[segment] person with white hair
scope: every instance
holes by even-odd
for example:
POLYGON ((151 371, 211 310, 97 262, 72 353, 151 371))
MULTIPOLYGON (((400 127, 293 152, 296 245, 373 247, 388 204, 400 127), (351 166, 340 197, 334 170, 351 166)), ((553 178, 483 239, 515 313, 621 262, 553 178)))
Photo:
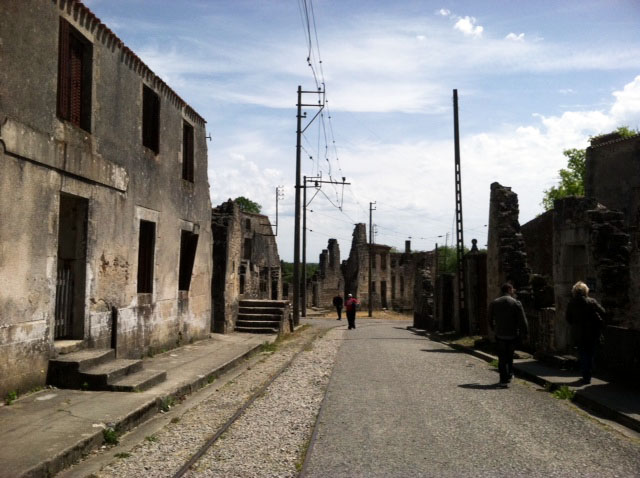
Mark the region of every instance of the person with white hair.
POLYGON ((604 319, 606 312, 604 308, 594 299, 589 297, 589 288, 584 282, 578 281, 572 288, 572 297, 568 305, 566 313, 566 321, 573 326, 573 334, 575 342, 578 348, 579 362, 582 374, 582 384, 590 384, 591 381, 596 349, 600 341, 600 337, 605 323, 604 319))

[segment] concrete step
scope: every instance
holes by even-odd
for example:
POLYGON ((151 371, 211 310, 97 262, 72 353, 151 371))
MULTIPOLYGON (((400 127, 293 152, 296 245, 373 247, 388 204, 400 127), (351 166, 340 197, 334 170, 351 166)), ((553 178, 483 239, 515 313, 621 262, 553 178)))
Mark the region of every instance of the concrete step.
POLYGON ((238 320, 242 320, 265 321, 275 321, 279 322, 282 318, 282 315, 270 314, 258 314, 260 313, 252 314, 243 313, 238 315, 238 320))
POLYGON ((285 301, 265 300, 246 299, 239 301, 239 307, 267 307, 283 309, 287 303, 285 301))
POLYGON ((82 388, 87 388, 93 390, 108 390, 110 384, 127 375, 133 374, 142 370, 143 364, 142 360, 120 359, 115 360, 93 367, 80 373, 80 377, 82 381, 82 388))
POLYGON ((284 309, 273 307, 250 307, 240 306, 238 312, 241 314, 266 314, 277 315, 281 316, 284 309))
POLYGON ((109 389, 113 391, 128 392, 138 392, 150 389, 154 386, 165 381, 167 376, 166 371, 160 371, 148 369, 144 369, 140 371, 123 377, 118 379, 113 382, 109 383, 109 389))
POLYGON ((280 321, 258 321, 252 320, 238 319, 236 323, 236 327, 243 327, 266 328, 272 328, 279 329, 280 321))
POLYGON ((54 348, 57 354, 67 354, 75 352, 82 350, 84 344, 84 340, 54 340, 54 348))
POLYGON ((279 334, 279 328, 255 327, 248 327, 236 326, 234 330, 237 332, 242 333, 265 334, 279 334))
POLYGON ((116 359, 114 349, 88 349, 61 355, 49 361, 47 380, 47 384, 62 388, 74 388, 81 389, 84 382, 80 375, 84 371, 116 359))

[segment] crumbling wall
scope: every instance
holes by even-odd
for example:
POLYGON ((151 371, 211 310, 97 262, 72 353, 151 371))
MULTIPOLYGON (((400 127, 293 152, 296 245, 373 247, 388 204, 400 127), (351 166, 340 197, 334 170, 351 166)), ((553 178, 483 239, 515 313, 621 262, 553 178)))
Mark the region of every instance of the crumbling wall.
POLYGON ((364 223, 360 223, 355 226, 352 236, 353 237, 350 251, 348 259, 342 263, 341 268, 345 283, 345 294, 351 294, 359 299, 363 307, 368 303, 368 263, 369 257, 368 246, 366 236, 366 227, 364 223))
POLYGON ((479 251, 477 247, 477 240, 473 238, 471 250, 464 256, 463 261, 465 283, 466 309, 470 333, 485 335, 488 333, 487 311, 487 253, 479 251))
POLYGON ((531 271, 527 264, 526 248, 520 230, 518 196, 511 189, 494 182, 491 186, 487 258, 487 301, 489 302, 500 295, 500 286, 506 282, 511 282, 517 291, 519 300, 525 305, 529 303, 531 296, 529 281, 531 271))
POLYGON ((337 239, 329 239, 327 248, 322 251, 319 258, 319 266, 310 281, 310 292, 308 295, 308 305, 312 305, 318 307, 329 308, 333 307, 332 301, 335 296, 343 296, 345 288, 343 275, 341 270, 340 249, 337 239))
POLYGON ((433 330, 435 325, 434 314, 434 294, 433 271, 433 254, 424 252, 411 254, 411 263, 414 265, 413 270, 414 277, 412 291, 413 324, 416 328, 428 330, 433 330))
POLYGON ((215 275, 211 285, 211 295, 213 300, 214 328, 216 332, 225 333, 233 330, 237 319, 239 299, 263 299, 282 300, 282 282, 281 265, 276 243, 268 217, 260 214, 255 214, 242 211, 237 203, 230 199, 212 210, 212 226, 215 236, 213 251, 215 275))
POLYGON ((615 324, 626 324, 629 301, 628 294, 630 282, 629 266, 630 254, 629 236, 625 233, 623 213, 609 210, 591 198, 570 197, 554 201, 554 284, 557 318, 555 330, 556 348, 561 351, 572 344, 571 331, 564 319, 572 285, 579 280, 586 282, 590 289, 590 295, 598 299, 607 310, 608 322, 615 324))

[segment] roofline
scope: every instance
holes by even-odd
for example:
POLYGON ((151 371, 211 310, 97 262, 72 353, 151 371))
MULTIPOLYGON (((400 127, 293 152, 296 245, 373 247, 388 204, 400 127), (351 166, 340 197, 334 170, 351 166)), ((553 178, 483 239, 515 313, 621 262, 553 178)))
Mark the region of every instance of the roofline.
POLYGON ((97 40, 107 44, 112 49, 117 48, 121 49, 121 60, 128 63, 144 79, 150 82, 153 87, 166 96, 175 104, 185 109, 185 113, 189 118, 203 126, 206 124, 206 120, 200 115, 190 106, 170 87, 157 75, 111 30, 85 5, 79 0, 52 0, 52 2, 69 15, 78 23, 82 25, 94 34, 97 40))
POLYGON ((640 133, 627 137, 620 137, 604 142, 593 145, 588 146, 587 150, 588 149, 590 148, 594 149, 620 142, 636 139, 640 138, 640 133))

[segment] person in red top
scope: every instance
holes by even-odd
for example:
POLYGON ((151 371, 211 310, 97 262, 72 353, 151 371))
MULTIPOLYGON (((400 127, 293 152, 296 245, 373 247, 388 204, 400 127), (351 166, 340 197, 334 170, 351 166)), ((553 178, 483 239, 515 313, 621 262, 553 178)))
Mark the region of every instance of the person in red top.
POLYGON ((360 303, 358 299, 354 298, 352 294, 348 294, 348 298, 345 305, 346 307, 346 313, 348 321, 348 329, 355 329, 356 308, 360 303))

